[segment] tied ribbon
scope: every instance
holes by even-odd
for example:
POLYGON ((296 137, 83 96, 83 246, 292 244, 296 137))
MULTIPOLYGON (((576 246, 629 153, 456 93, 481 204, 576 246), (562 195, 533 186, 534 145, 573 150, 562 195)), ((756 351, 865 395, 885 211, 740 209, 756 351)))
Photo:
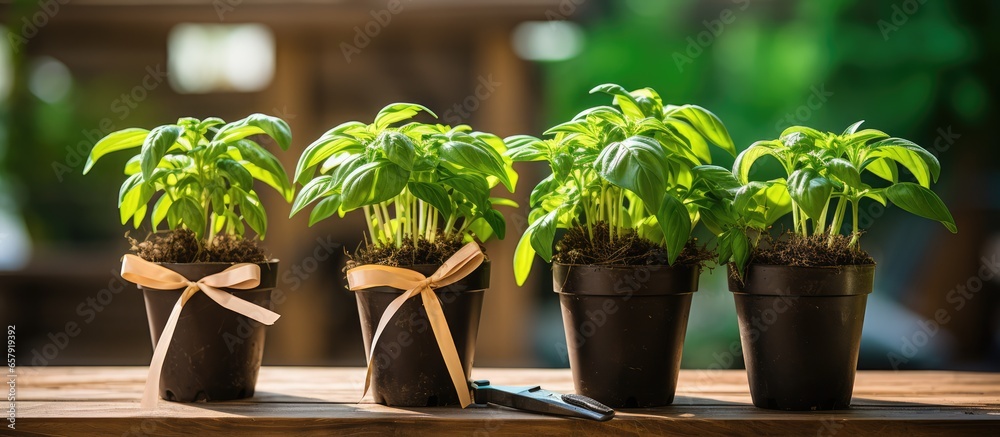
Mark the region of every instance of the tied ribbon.
POLYGON ((378 265, 366 265, 347 270, 347 277, 350 290, 360 290, 375 287, 386 286, 407 291, 396 298, 390 303, 382 315, 371 343, 371 349, 368 353, 368 363, 363 398, 370 386, 373 369, 373 355, 379 339, 384 329, 407 299, 420 295, 439 348, 463 409, 471 404, 471 396, 459 356, 438 298, 432 289, 443 287, 459 281, 474 271, 482 264, 485 256, 475 242, 470 242, 452 256, 430 277, 409 269, 378 265))
POLYGON ((144 260, 134 255, 125 255, 122 260, 121 278, 143 287, 158 290, 173 290, 185 288, 175 304, 155 348, 149 369, 141 404, 142 409, 150 409, 156 406, 160 376, 166 353, 174 333, 181 311, 190 298, 200 291, 223 307, 267 325, 272 325, 280 316, 276 313, 221 290, 220 288, 247 290, 255 288, 260 284, 260 267, 255 264, 246 263, 236 264, 221 272, 204 277, 196 281, 191 281, 178 273, 159 265, 144 260))

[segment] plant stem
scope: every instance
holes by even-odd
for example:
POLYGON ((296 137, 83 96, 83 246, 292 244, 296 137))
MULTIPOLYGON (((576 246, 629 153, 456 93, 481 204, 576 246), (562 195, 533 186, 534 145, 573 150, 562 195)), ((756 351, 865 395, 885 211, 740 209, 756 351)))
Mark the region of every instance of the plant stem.
POLYGON ((830 203, 829 200, 824 207, 818 221, 815 222, 813 231, 814 235, 821 235, 826 229, 826 219, 830 203))
POLYGON ((411 237, 413 242, 414 248, 417 248, 419 239, 419 233, 418 222, 417 218, 419 214, 419 202, 416 196, 411 196, 410 221, 410 229, 411 237))
POLYGON ((387 202, 382 202, 378 204, 378 205, 381 210, 384 221, 383 225, 385 228, 384 232, 387 240, 387 244, 397 244, 398 248, 398 241, 394 241, 394 232, 392 226, 391 217, 388 210, 387 202))
POLYGON ((380 244, 386 244, 385 235, 384 220, 381 214, 381 210, 377 204, 371 206, 373 211, 376 219, 376 225, 378 229, 378 235, 372 235, 373 242, 377 242, 380 244))
POLYGON ((793 222, 793 232, 798 233, 800 232, 799 228, 800 224, 799 217, 800 214, 798 206, 793 202, 792 206, 793 222))
POLYGON ((375 233, 372 221, 372 216, 370 207, 366 204, 363 208, 365 216, 366 223, 368 227, 369 234, 374 242, 375 240, 375 233))
POLYGON ((859 213, 858 208, 859 200, 852 199, 852 203, 851 206, 852 210, 853 226, 853 231, 851 240, 848 246, 853 248, 857 243, 859 239, 859 213))
POLYGON ((829 233, 828 246, 829 247, 833 245, 835 235, 839 234, 841 226, 842 226, 848 199, 845 197, 839 197, 837 209, 835 213, 833 222, 829 233))
POLYGON ((463 222, 457 233, 458 235, 462 235, 466 230, 471 223, 471 221, 467 220, 463 220, 463 222))
POLYGON ((422 200, 418 200, 418 204, 419 216, 417 227, 414 234, 414 238, 417 239, 418 236, 422 234, 426 226, 426 205, 422 200))
POLYGON ((444 230, 444 235, 452 235, 452 230, 457 219, 457 215, 453 213, 448 218, 445 225, 444 230))
POLYGON ((408 225, 408 221, 405 221, 406 213, 405 203, 402 201, 404 196, 399 196, 395 199, 394 206, 395 217, 397 225, 395 229, 395 234, 396 246, 401 247, 403 239, 403 228, 404 224, 408 225))
POLYGON ((618 193, 617 200, 614 206, 616 211, 616 220, 617 218, 616 228, 615 232, 616 236, 620 236, 620 231, 624 229, 624 215, 627 211, 624 204, 625 195, 624 194, 624 190, 618 189, 618 193))
POLYGON ((438 227, 439 212, 433 208, 431 209, 432 215, 432 226, 428 230, 429 234, 428 241, 434 242, 436 235, 438 227))

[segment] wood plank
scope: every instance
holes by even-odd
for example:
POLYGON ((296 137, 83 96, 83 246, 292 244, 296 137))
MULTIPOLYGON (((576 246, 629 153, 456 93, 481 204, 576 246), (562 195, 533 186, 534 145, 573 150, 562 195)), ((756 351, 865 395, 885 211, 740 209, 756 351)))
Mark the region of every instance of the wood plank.
MULTIPOLYGON (((536 415, 498 407, 442 408, 392 408, 358 400, 364 375, 363 368, 335 368, 267 367, 262 369, 255 398, 235 402, 183 404, 161 401, 156 411, 144 411, 137 408, 146 369, 135 367, 55 367, 38 369, 18 368, 18 430, 40 435, 73 434, 156 435, 196 431, 224 435, 289 432, 298 435, 380 435, 394 433, 448 435, 495 435, 526 433, 552 435, 611 435, 756 433, 790 435, 826 435, 877 432, 890 435, 977 434, 1000 432, 1000 374, 939 372, 858 372, 853 409, 847 411, 800 413, 778 412, 754 408, 750 403, 745 370, 708 371, 682 370, 675 404, 665 408, 622 410, 614 420, 604 423, 536 415)), ((475 369, 473 377, 490 379, 498 385, 539 385, 557 391, 572 392, 569 369, 475 369)))

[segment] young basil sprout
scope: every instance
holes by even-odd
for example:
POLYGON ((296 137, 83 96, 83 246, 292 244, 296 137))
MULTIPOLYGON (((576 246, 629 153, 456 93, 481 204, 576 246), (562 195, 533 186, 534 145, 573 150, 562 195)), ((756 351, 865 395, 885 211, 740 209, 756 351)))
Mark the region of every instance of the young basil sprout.
POLYGON ((860 234, 859 221, 859 204, 864 199, 871 199, 885 206, 889 202, 913 214, 941 222, 951 232, 958 232, 952 214, 929 186, 940 176, 940 164, 933 155, 913 142, 873 129, 858 130, 863 121, 858 121, 839 134, 821 132, 805 126, 794 126, 785 130, 778 139, 758 141, 739 154, 732 170, 741 184, 731 199, 720 203, 707 213, 718 225, 720 264, 733 260, 741 274, 757 241, 753 236, 759 236, 778 219, 791 213, 794 233, 804 236, 829 234, 829 245, 842 230, 850 206, 850 247, 857 247, 860 234), (749 181, 749 173, 754 163, 763 156, 771 156, 777 160, 787 177, 764 181, 749 181), (900 182, 899 172, 900 165, 912 174, 916 182, 900 182), (874 186, 862 181, 864 173, 870 173, 883 182, 874 186))
POLYGON ((309 226, 336 213, 340 216, 355 209, 364 210, 369 236, 379 245, 400 247, 407 238, 417 245, 420 238, 434 242, 439 232, 447 237, 456 236, 467 241, 477 236, 481 242, 495 235, 502 239, 506 231, 505 218, 494 207, 498 205, 517 206, 511 200, 490 197, 490 189, 500 183, 512 193, 518 179, 510 158, 503 156, 508 147, 495 135, 474 131, 467 125, 452 127, 411 122, 401 126, 396 125, 424 112, 436 117, 429 109, 417 104, 395 103, 381 109, 371 124, 354 121, 344 123, 328 131, 306 148, 297 165, 295 180, 303 186, 293 204, 291 216, 318 200, 310 215, 309 226))
POLYGON ((612 95, 614 106, 598 106, 583 111, 570 120, 546 130, 546 140, 523 135, 506 138, 510 148, 507 154, 516 161, 546 161, 553 172, 535 187, 530 197, 529 227, 522 236, 515 253, 514 267, 517 283, 523 284, 531 268, 532 259, 536 253, 547 261, 551 261, 556 230, 585 226, 593 239, 593 224, 600 222, 608 223, 612 241, 628 229, 634 229, 640 236, 667 248, 668 262, 673 263, 686 244, 702 210, 737 184, 728 169, 708 165, 711 161, 710 143, 735 156, 735 147, 725 127, 714 114, 696 105, 664 105, 659 95, 650 87, 628 92, 619 85, 607 84, 595 87, 591 92, 612 95))
POLYGON ((255 114, 228 124, 218 118, 197 119, 181 117, 176 124, 162 125, 151 130, 131 128, 111 133, 98 142, 89 155, 83 173, 88 173, 99 159, 109 153, 142 147, 127 163, 123 172, 128 177, 121 187, 118 202, 122 224, 131 220, 137 229, 148 213, 154 232, 165 219, 169 229, 188 229, 194 232, 199 241, 211 244, 217 234, 223 233, 241 236, 245 233, 244 221, 263 240, 267 227, 267 218, 260 200, 253 187, 254 179, 261 181, 277 190, 287 201, 292 202, 293 190, 286 173, 277 158, 248 136, 262 134, 272 138, 284 151, 290 146, 291 134, 287 123, 278 118, 261 114, 255 114), (150 211, 147 206, 157 193, 161 193, 150 211))

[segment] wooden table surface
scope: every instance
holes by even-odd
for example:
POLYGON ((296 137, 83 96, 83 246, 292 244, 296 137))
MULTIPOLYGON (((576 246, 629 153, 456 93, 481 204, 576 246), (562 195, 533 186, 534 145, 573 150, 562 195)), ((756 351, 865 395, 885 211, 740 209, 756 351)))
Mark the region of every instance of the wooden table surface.
MULTIPOLYGON (((614 419, 604 423, 531 414, 498 407, 442 408, 396 408, 373 404, 369 398, 358 404, 365 370, 357 368, 264 367, 261 371, 255 397, 241 401, 185 404, 160 401, 157 410, 141 411, 138 404, 147 369, 138 367, 55 367, 47 368, 18 368, 16 431, 30 435, 102 435, 131 436, 185 434, 204 435, 409 435, 419 434, 448 435, 709 435, 716 434, 842 436, 871 435, 1000 435, 1000 374, 949 372, 858 372, 852 410, 798 413, 767 411, 751 406, 745 370, 681 370, 675 403, 669 407, 620 411, 614 419)), ((473 370, 475 379, 489 379, 497 385, 538 385, 554 391, 573 392, 569 369, 481 369, 473 370)))

